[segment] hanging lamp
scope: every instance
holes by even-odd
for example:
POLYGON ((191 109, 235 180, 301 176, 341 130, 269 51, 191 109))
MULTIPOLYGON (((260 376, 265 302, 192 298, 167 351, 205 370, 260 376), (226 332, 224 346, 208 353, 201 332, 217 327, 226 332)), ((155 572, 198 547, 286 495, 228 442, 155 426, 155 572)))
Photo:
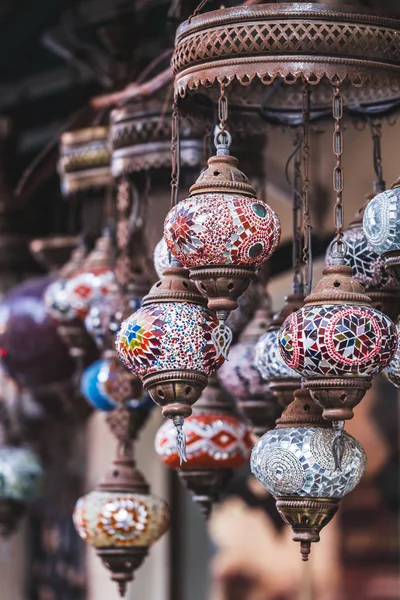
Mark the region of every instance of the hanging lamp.
POLYGON ((332 452, 332 446, 337 435, 331 424, 322 417, 321 410, 312 400, 307 390, 297 390, 294 395, 294 401, 286 408, 275 429, 268 432, 257 442, 253 450, 251 460, 251 469, 254 475, 259 481, 277 500, 277 508, 283 519, 293 528, 293 540, 299 542, 303 560, 307 562, 312 542, 319 542, 321 529, 327 525, 337 511, 340 499, 357 485, 365 470, 366 458, 361 444, 344 431, 341 436, 341 449, 339 457, 332 452))
POLYGON ((142 379, 144 387, 156 403, 162 407, 163 416, 172 419, 178 430, 178 446, 182 459, 185 460, 185 440, 181 430, 185 418, 193 412, 191 407, 198 399, 207 382, 208 376, 223 362, 226 349, 216 345, 212 336, 218 325, 216 317, 204 307, 205 301, 190 281, 186 270, 178 266, 172 266, 165 271, 161 281, 155 284, 143 301, 142 307, 124 322, 117 337, 116 348, 123 363, 142 379))
POLYGON ((233 345, 229 353, 229 360, 222 365, 218 372, 219 382, 235 401, 238 407, 251 423, 253 432, 256 436, 260 436, 273 427, 281 411, 271 391, 268 382, 264 380, 254 364, 254 356, 256 344, 260 336, 265 330, 271 317, 270 299, 265 295, 262 306, 257 309, 253 318, 242 333, 237 344, 233 345))
POLYGON ((179 477, 191 492, 194 500, 200 507, 205 517, 209 517, 213 504, 218 501, 221 493, 229 482, 235 469, 242 467, 249 459, 252 443, 251 431, 247 424, 235 411, 232 402, 220 388, 215 374, 209 378, 209 382, 193 409, 192 415, 185 420, 186 452, 187 461, 181 466, 179 453, 176 446, 174 425, 169 421, 165 422, 157 432, 155 440, 155 451, 165 465, 178 471, 179 477))

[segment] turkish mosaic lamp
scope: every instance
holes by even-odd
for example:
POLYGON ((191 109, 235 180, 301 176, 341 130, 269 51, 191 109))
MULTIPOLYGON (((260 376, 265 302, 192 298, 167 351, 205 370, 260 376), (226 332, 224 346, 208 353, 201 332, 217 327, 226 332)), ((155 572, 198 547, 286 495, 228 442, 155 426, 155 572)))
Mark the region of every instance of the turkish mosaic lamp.
POLYGON ((104 359, 97 361, 85 369, 82 375, 81 382, 81 393, 90 404, 97 410, 107 412, 114 410, 117 405, 107 394, 105 387, 105 383, 108 377, 108 361, 104 359))
POLYGON ((210 514, 213 504, 217 502, 221 493, 232 477, 234 470, 243 466, 248 462, 253 443, 250 426, 234 409, 232 402, 219 386, 217 378, 214 374, 193 409, 192 415, 185 420, 184 429, 186 437, 186 453, 187 461, 180 467, 180 458, 176 443, 174 427, 170 421, 166 421, 157 432, 155 440, 155 449, 162 462, 170 468, 177 470, 179 475, 193 495, 193 499, 200 507, 206 519, 210 514))
POLYGON ((207 297, 209 308, 226 319, 228 313, 238 307, 237 300, 247 288, 254 277, 258 268, 267 261, 277 248, 280 238, 280 223, 278 217, 268 205, 257 199, 255 190, 245 175, 238 169, 238 160, 229 154, 230 135, 225 132, 228 142, 223 144, 220 131, 215 138, 217 153, 208 160, 208 168, 204 170, 190 190, 188 198, 180 202, 170 210, 165 220, 164 237, 171 254, 176 257, 185 268, 190 269, 190 277, 196 284, 200 292, 207 297))
POLYGON ((305 300, 305 304, 303 308, 291 314, 285 321, 280 331, 280 342, 282 356, 288 367, 295 370, 302 376, 304 388, 309 389, 314 400, 322 406, 324 418, 333 421, 341 421, 353 418, 353 409, 361 400, 366 392, 371 386, 372 379, 390 363, 396 351, 398 342, 396 327, 388 317, 372 307, 370 299, 365 293, 360 283, 352 277, 351 267, 339 264, 325 267, 322 279, 317 283, 312 292, 305 300))
POLYGON ((125 596, 127 589, 127 584, 134 579, 134 573, 144 561, 151 547, 168 529, 170 514, 166 502, 150 493, 149 487, 143 476, 137 469, 133 457, 124 454, 114 459, 110 470, 101 484, 93 491, 78 500, 74 511, 73 518, 76 530, 82 539, 94 548, 106 567, 111 571, 111 579, 118 584, 120 595, 125 596))
POLYGON ((106 233, 97 240, 95 247, 85 260, 81 268, 73 277, 68 280, 66 287, 66 293, 69 304, 79 318, 84 319, 89 311, 90 305, 95 297, 107 297, 110 285, 115 281, 115 275, 113 270, 114 262, 114 250, 111 237, 106 233))
POLYGON ((46 308, 49 314, 56 322, 61 323, 72 320, 76 317, 76 313, 69 303, 66 288, 68 279, 72 277, 82 268, 85 258, 85 250, 83 245, 79 245, 73 252, 70 259, 61 270, 57 279, 49 285, 44 294, 44 300, 46 308))
MULTIPOLYGON (((388 366, 384 369, 383 373, 386 377, 395 387, 400 388, 400 348, 399 345, 393 358, 390 362, 388 366)), ((400 336, 400 326, 399 322, 396 326, 397 328, 398 336, 400 336)))
POLYGON ((338 510, 340 499, 354 489, 364 473, 366 464, 366 456, 360 443, 344 431, 338 436, 331 424, 322 417, 321 410, 312 400, 307 390, 297 390, 294 395, 294 401, 286 408, 275 429, 266 433, 255 445, 251 457, 251 470, 260 483, 275 497, 278 510, 285 522, 289 524, 293 531, 293 540, 299 542, 303 560, 307 562, 312 542, 319 542, 321 529, 326 526, 338 510), (340 440, 340 449, 335 451, 335 440, 340 440))
POLYGON ((165 270, 170 266, 170 252, 166 243, 164 237, 162 237, 155 247, 153 257, 153 261, 155 270, 160 280, 165 270))
POLYGON ((374 252, 383 257, 385 265, 389 272, 393 274, 397 281, 400 282, 400 179, 391 187, 393 188, 380 193, 373 198, 366 207, 363 219, 363 227, 365 235, 374 252))
POLYGON ((41 465, 36 455, 31 451, 26 448, 16 446, 0 445, 0 531, 2 535, 8 536, 14 531, 21 517, 25 511, 27 504, 36 499, 39 494, 43 478, 43 473, 41 465))
POLYGON ((163 416, 172 419, 178 430, 181 452, 184 460, 184 437, 182 433, 183 420, 191 414, 193 405, 198 399, 208 380, 208 376, 222 364, 224 355, 213 334, 218 327, 218 320, 205 306, 205 300, 198 292, 195 285, 189 280, 187 271, 181 267, 175 266, 164 271, 163 279, 155 284, 143 301, 142 307, 124 322, 117 336, 116 349, 123 363, 136 375, 142 379, 144 388, 162 409, 163 416))
MULTIPOLYGON (((346 253, 344 259, 344 263, 352 268, 352 272, 354 279, 360 282, 371 299, 372 306, 383 312, 395 322, 400 313, 400 288, 398 282, 386 268, 383 256, 373 248, 363 229, 363 216, 367 205, 365 204, 357 213, 347 229, 343 231, 343 241, 346 247, 346 253)), ((335 240, 333 240, 328 248, 326 255, 326 265, 331 266, 334 260, 335 240)))
POLYGON ((234 400, 240 411, 244 414, 251 424, 253 433, 257 436, 261 436, 275 425, 275 420, 281 414, 281 409, 270 389, 269 384, 262 376, 254 363, 256 346, 260 336, 265 330, 271 320, 270 302, 265 296, 262 305, 255 313, 253 318, 242 333, 237 344, 233 345, 229 353, 229 359, 221 367, 218 372, 218 377, 222 386, 234 400))
POLYGON ((254 356, 254 364, 261 376, 267 383, 271 392, 282 407, 286 407, 293 399, 293 394, 300 386, 301 375, 286 364, 280 352, 279 331, 283 323, 288 316, 302 307, 304 303, 304 294, 292 294, 286 296, 284 305, 281 310, 276 313, 272 319, 266 331, 259 339, 255 347, 254 356))

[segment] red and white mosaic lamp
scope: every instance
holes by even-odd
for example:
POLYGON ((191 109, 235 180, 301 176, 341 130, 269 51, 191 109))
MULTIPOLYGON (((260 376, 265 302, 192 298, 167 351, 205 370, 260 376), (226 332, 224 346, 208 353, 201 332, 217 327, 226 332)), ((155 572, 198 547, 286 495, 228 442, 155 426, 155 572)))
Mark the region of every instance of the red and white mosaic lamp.
POLYGON ((219 386, 217 377, 213 375, 194 408, 191 416, 186 419, 184 426, 186 438, 186 454, 187 460, 181 467, 174 426, 170 421, 165 422, 157 432, 155 440, 156 452, 164 464, 170 468, 178 470, 179 475, 193 495, 193 500, 199 504, 205 517, 209 516, 212 506, 218 499, 222 491, 232 477, 234 469, 240 468, 248 462, 253 442, 250 426, 234 409, 232 402, 219 386))
POLYGON ((209 159, 207 168, 200 176, 191 188, 189 197, 172 208, 166 217, 164 231, 165 240, 172 255, 176 257, 184 267, 190 269, 190 277, 196 284, 200 292, 208 298, 209 309, 216 311, 220 321, 224 322, 229 312, 237 308, 237 300, 246 289, 261 265, 269 259, 278 246, 281 231, 278 217, 267 204, 257 199, 255 190, 245 175, 238 169, 238 160, 229 154, 230 134, 225 131, 218 131, 215 138, 216 155, 209 159))

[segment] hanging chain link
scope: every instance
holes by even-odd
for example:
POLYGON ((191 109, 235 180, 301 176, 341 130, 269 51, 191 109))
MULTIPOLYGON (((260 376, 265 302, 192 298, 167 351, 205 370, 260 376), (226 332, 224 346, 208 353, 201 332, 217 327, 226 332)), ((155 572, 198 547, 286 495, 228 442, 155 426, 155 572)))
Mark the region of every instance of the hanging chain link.
POLYGON ((302 165, 303 167, 303 185, 302 189, 303 211, 304 242, 303 247, 304 281, 305 292, 307 296, 311 293, 312 283, 312 271, 313 267, 311 238, 312 232, 310 212, 309 199, 310 180, 309 179, 309 162, 310 158, 309 137, 310 107, 310 91, 308 83, 304 81, 303 92, 303 105, 302 109, 303 123, 302 165))
POLYGON ((198 16, 204 7, 205 7, 209 0, 201 0, 201 1, 197 7, 193 12, 191 16, 189 17, 188 22, 190 23, 194 17, 198 16))
POLYGON ((303 243, 303 235, 302 212, 303 203, 302 192, 301 152, 303 140, 302 134, 299 129, 294 132, 289 127, 288 131, 292 136, 293 149, 287 161, 285 169, 286 179, 292 190, 292 232, 293 236, 292 253, 293 277, 292 285, 293 293, 303 293, 304 283, 302 265, 303 243), (289 171, 289 167, 293 160, 293 174, 291 178, 289 171))
POLYGON ((381 151, 382 123, 378 121, 370 121, 370 125, 373 145, 373 163, 374 169, 377 179, 374 183, 374 192, 377 194, 385 190, 386 188, 386 184, 383 178, 382 156, 381 151))
POLYGON ((229 149, 232 139, 231 135, 226 128, 226 126, 229 115, 228 99, 225 92, 225 84, 222 83, 220 89, 220 95, 218 101, 218 119, 219 123, 215 135, 214 142, 217 149, 217 154, 229 154, 229 149))
POLYGON ((180 172, 180 116, 177 96, 175 96, 173 104, 172 117, 171 144, 172 165, 171 180, 171 208, 178 203, 179 194, 180 172))
POLYGON ((333 137, 333 151, 336 158, 336 164, 333 171, 333 186, 336 196, 336 200, 334 210, 334 220, 336 235, 336 251, 344 257, 345 251, 345 245, 343 241, 343 228, 344 224, 343 213, 343 172, 342 165, 343 143, 343 134, 341 121, 343 116, 343 99, 339 87, 335 85, 332 100, 332 114, 335 123, 333 137))
POLYGON ((128 248, 129 240, 130 236, 129 231, 129 222, 131 211, 131 205, 132 201, 131 194, 131 185, 129 179, 125 176, 118 182, 117 199, 117 230, 116 234, 118 251, 118 257, 116 263, 116 275, 118 282, 123 289, 125 289, 130 279, 131 267, 131 261, 129 257, 128 248))

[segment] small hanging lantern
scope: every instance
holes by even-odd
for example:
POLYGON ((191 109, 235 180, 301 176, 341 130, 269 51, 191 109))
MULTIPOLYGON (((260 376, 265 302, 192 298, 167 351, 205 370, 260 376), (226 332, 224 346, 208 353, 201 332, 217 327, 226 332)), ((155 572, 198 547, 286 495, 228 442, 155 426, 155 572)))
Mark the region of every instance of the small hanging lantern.
POLYGON ((259 481, 277 500, 277 508, 282 517, 292 528, 294 541, 300 542, 300 548, 303 560, 307 562, 312 542, 319 542, 321 529, 326 526, 336 513, 341 498, 355 488, 364 473, 366 462, 366 457, 361 444, 346 432, 342 432, 340 438, 340 456, 335 455, 332 449, 337 434, 329 422, 323 419, 320 409, 314 403, 306 390, 297 390, 295 394, 295 399, 285 410, 281 418, 277 420, 277 427, 267 433, 258 441, 253 450, 251 460, 251 469, 254 475, 259 481))
POLYGON ((191 406, 196 402, 207 383, 208 377, 223 361, 228 348, 216 344, 214 334, 218 327, 218 322, 214 315, 204 307, 205 301, 191 282, 185 269, 173 266, 164 271, 163 278, 153 286, 148 296, 143 299, 142 307, 123 323, 116 341, 116 349, 125 365, 142 379, 144 387, 156 403, 162 407, 163 416, 172 419, 178 430, 178 445, 183 461, 185 458, 185 441, 182 429, 184 418, 189 416, 192 411, 191 406))
POLYGON ((147 483, 143 476, 136 468, 132 453, 126 451, 114 459, 110 470, 103 481, 95 490, 78 500, 73 516, 75 526, 81 538, 96 549, 97 554, 111 573, 111 577, 118 585, 121 597, 126 594, 127 583, 133 580, 135 571, 140 567, 147 555, 150 547, 165 533, 168 528, 170 517, 169 510, 165 501, 151 494, 147 483))
POLYGON ((288 317, 282 327, 280 334, 281 353, 287 365, 301 374, 304 379, 304 386, 309 389, 314 400, 323 407, 323 417, 335 422, 353 418, 353 409, 361 400, 366 392, 371 386, 371 380, 391 362, 397 347, 397 333, 393 322, 382 313, 370 306, 370 299, 365 294, 362 287, 352 276, 351 268, 340 264, 324 268, 322 278, 314 288, 310 296, 306 297, 304 307, 288 317))
POLYGON ((363 226, 366 237, 374 252, 383 257, 387 269, 395 276, 397 281, 400 282, 400 178, 391 188, 377 195, 370 201, 365 210, 363 220, 363 226))
POLYGON ((286 407, 293 399, 293 392, 299 388, 301 376, 286 364, 281 355, 279 340, 279 330, 286 318, 291 314, 302 307, 304 303, 304 294, 291 294, 285 298, 285 303, 283 307, 279 312, 275 314, 266 332, 260 338, 255 348, 254 360, 254 364, 267 384, 281 406, 286 407))
POLYGON ((75 313, 79 318, 84 319, 89 311, 91 301, 97 296, 107 296, 111 283, 116 279, 113 271, 114 255, 114 250, 111 238, 107 233, 97 240, 95 247, 92 252, 88 255, 80 271, 67 281, 66 290, 67 298, 70 306, 75 313))
POLYGON ((95 409, 106 412, 114 410, 117 405, 107 394, 105 387, 105 382, 108 377, 108 361, 104 359, 97 361, 85 369, 81 379, 81 393, 85 398, 95 409))
POLYGON ((275 425, 275 421, 281 411, 269 387, 268 382, 264 380, 254 364, 254 355, 256 343, 260 336, 265 330, 271 318, 270 303, 268 298, 264 298, 263 304, 255 313, 253 318, 242 333, 237 344, 232 347, 229 353, 229 360, 222 365, 218 373, 219 380, 224 389, 234 398, 239 408, 252 424, 253 433, 259 437, 275 425))
POLYGON ((76 316, 75 312, 69 304, 66 289, 68 279, 74 276, 83 267, 85 256, 85 248, 81 243, 72 253, 71 257, 60 271, 59 276, 54 282, 49 285, 44 294, 44 300, 47 311, 52 318, 58 323, 73 320, 76 316))
POLYGON ((246 289, 261 265, 269 259, 276 249, 280 239, 280 223, 277 216, 268 205, 257 199, 255 190, 245 175, 238 169, 238 160, 229 154, 231 135, 226 131, 227 103, 224 87, 222 85, 219 103, 220 128, 215 135, 216 156, 211 157, 208 162, 208 168, 204 170, 190 190, 190 196, 172 208, 166 218, 164 230, 165 240, 170 251, 181 263, 184 267, 190 269, 190 276, 195 282, 200 292, 208 298, 209 309, 216 311, 221 321, 226 320, 228 313, 238 307, 237 300, 246 289))
POLYGON ((10 535, 15 529, 28 503, 36 498, 39 493, 43 476, 42 468, 38 459, 34 453, 27 449, 22 447, 4 445, 0 447, 0 478, 1 482, 0 491, 0 535, 10 535))
MULTIPOLYGON (((387 378, 395 387, 400 388, 400 343, 393 358, 390 362, 388 366, 384 369, 383 373, 387 378)), ((398 335, 400 340, 400 324, 396 325, 398 335)))
MULTIPOLYGON (((351 267, 354 279, 361 283, 372 302, 372 306, 383 312, 393 320, 397 320, 400 310, 400 288, 393 276, 386 270, 384 258, 374 251, 365 234, 362 225, 363 216, 366 206, 365 204, 356 214, 348 229, 343 232, 343 241, 346 246, 345 264, 351 267)), ((335 247, 334 239, 327 250, 326 261, 327 266, 333 265, 333 254, 335 247)))
POLYGON ((174 427, 170 421, 165 422, 158 431, 155 440, 155 450, 165 465, 178 470, 178 474, 193 495, 193 500, 198 503, 205 517, 208 518, 213 504, 217 502, 221 493, 228 483, 233 474, 233 469, 241 467, 247 463, 253 443, 250 429, 240 416, 236 413, 230 400, 220 387, 216 375, 212 375, 207 386, 195 406, 192 414, 185 422, 184 428, 187 441, 186 451, 187 462, 180 468, 180 457, 176 445, 174 427))

